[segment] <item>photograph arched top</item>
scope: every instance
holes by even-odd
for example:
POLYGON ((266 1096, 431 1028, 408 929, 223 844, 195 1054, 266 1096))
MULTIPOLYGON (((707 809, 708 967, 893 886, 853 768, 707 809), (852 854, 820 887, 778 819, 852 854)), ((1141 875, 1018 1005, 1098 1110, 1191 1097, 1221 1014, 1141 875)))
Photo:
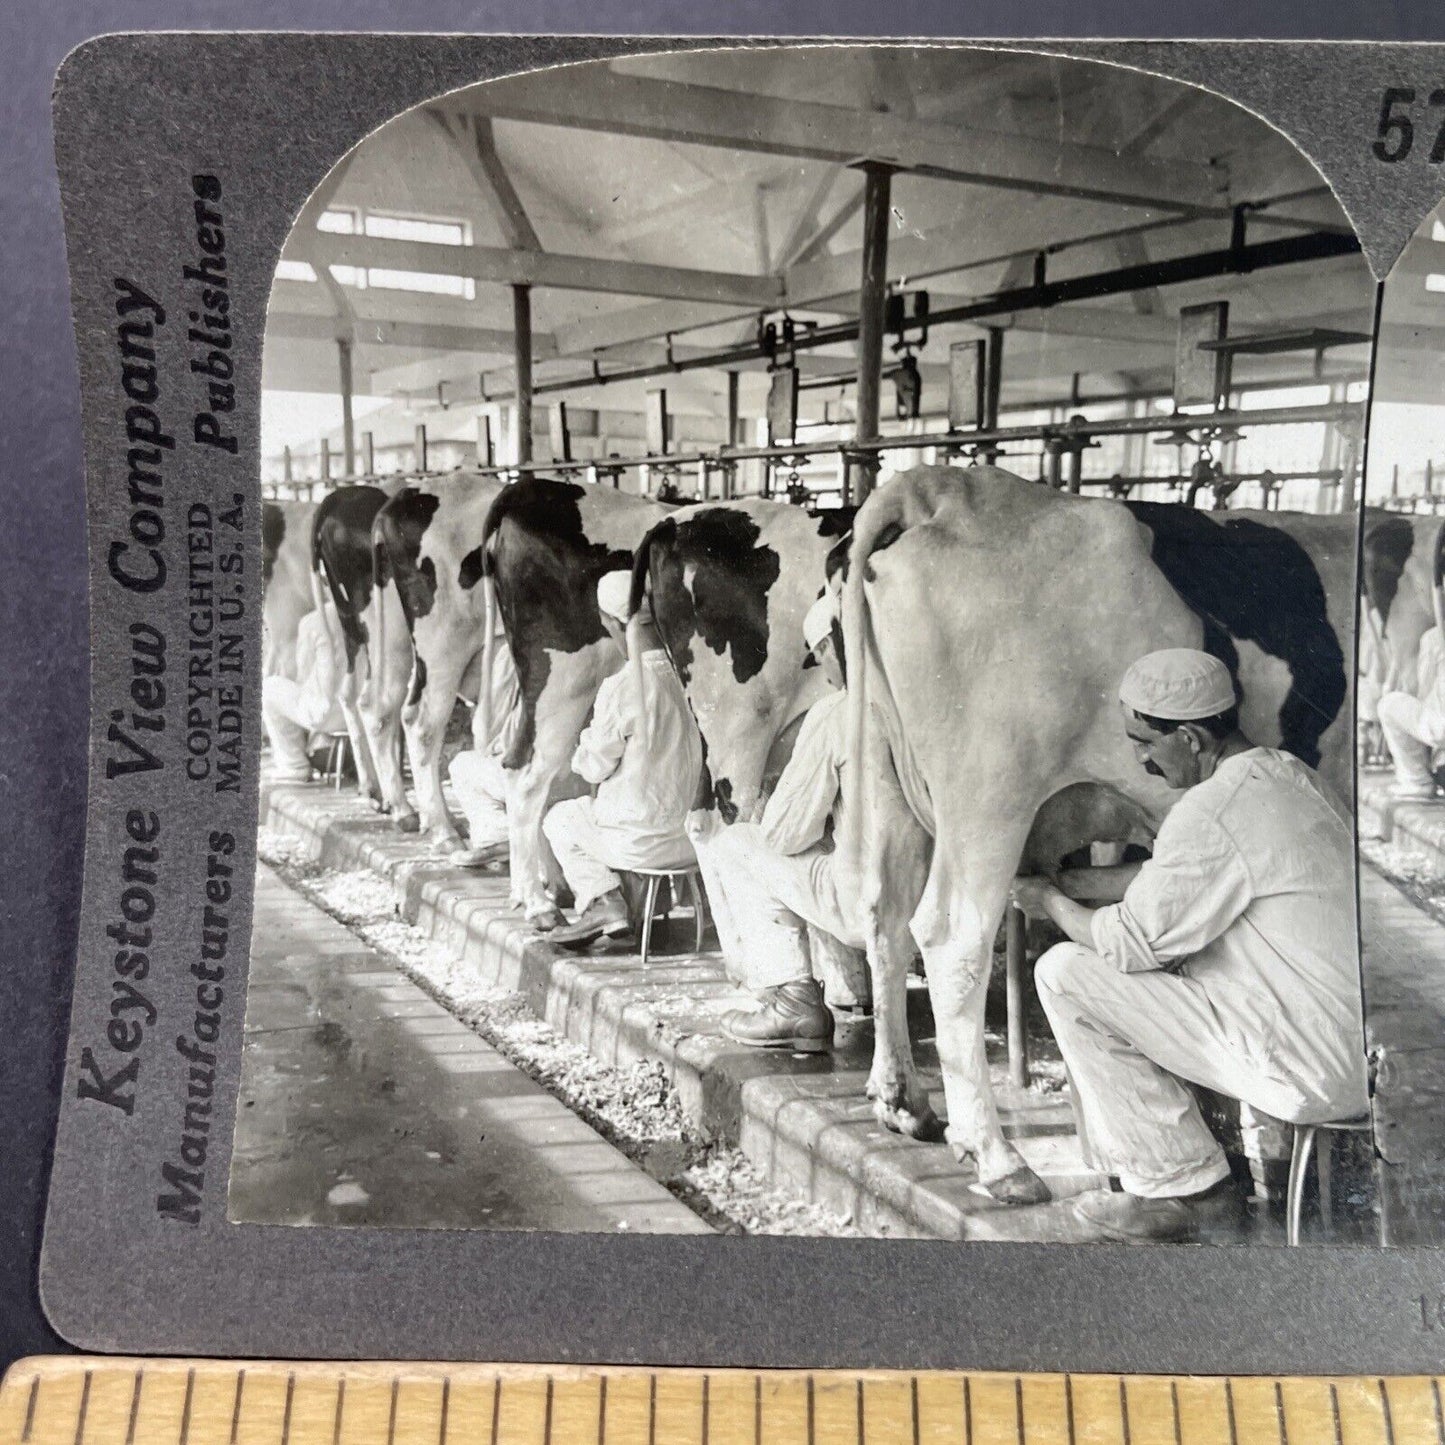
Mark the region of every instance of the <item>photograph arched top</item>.
MULTIPOLYGON (((800 435, 852 437, 902 421, 930 430, 1174 410, 1177 350, 1213 345, 1198 385, 1264 405, 1361 391, 1368 366, 1372 284, 1347 220, 1314 165, 1280 132, 1239 106, 1196 87, 1108 64, 975 47, 824 46, 690 50, 539 70, 451 92, 382 126, 339 163, 303 210, 278 267, 267 328, 263 451, 268 482, 448 469, 458 465, 690 456, 800 435), (970 407, 958 395, 971 384, 958 344, 1007 335, 977 370, 983 396, 970 407), (1180 312, 1223 301, 1228 318, 1181 342, 1180 312), (880 337, 881 376, 856 383, 859 328, 880 337), (796 386, 775 383, 781 361, 796 369, 796 386)), ((1082 470, 1099 477, 1186 476, 1194 453, 1099 437, 1082 470)), ((842 492, 808 465, 767 477, 755 465, 740 488, 842 492)), ((1301 447, 1286 455, 1248 445, 1249 472, 1308 472, 1301 447)), ((653 492, 666 479, 627 467, 619 484, 653 492)), ((1047 469, 1046 449, 1022 442, 1020 469, 1047 469)))

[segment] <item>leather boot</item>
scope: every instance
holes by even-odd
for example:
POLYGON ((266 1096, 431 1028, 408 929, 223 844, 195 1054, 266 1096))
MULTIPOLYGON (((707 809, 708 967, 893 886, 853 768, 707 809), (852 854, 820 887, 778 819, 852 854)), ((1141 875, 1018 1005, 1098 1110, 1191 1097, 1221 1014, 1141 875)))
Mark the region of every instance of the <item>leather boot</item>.
POLYGON ((797 1052, 822 1053, 831 1050, 834 1025, 833 1017, 825 1003, 820 985, 810 977, 762 991, 761 1006, 757 1011, 732 1011, 722 1018, 722 1030, 731 1040, 751 1047, 787 1049, 797 1052))
POLYGON ((1122 1191, 1095 1190, 1076 1197, 1073 1213, 1102 1241, 1127 1243, 1146 1243, 1192 1241, 1204 1236, 1213 1238, 1237 1236, 1243 1221, 1243 1200, 1233 1179, 1228 1178, 1204 1191, 1183 1197, 1145 1198, 1122 1191))
POLYGON ((566 946, 575 946, 591 942, 601 936, 615 936, 627 933, 631 927, 625 903, 619 890, 615 889, 590 903, 572 924, 554 929, 549 936, 551 942, 566 946))

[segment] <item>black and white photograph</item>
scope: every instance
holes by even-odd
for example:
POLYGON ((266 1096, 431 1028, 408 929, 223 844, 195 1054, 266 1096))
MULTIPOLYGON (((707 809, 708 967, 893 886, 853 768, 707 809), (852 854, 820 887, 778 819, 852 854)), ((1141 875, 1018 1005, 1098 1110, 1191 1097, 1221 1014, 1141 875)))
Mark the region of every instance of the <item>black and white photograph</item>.
POLYGON ((1439 785, 1445 730, 1445 674, 1441 666, 1445 533, 1445 209, 1425 219, 1385 281, 1374 375, 1363 529, 1358 687, 1360 766, 1358 804, 1365 1011, 1374 1090, 1376 1138, 1381 1157, 1382 1213, 1391 1243, 1445 1244, 1445 1139, 1442 1135, 1440 1101, 1445 1082, 1445 993, 1440 960, 1445 957, 1445 810, 1439 785))
POLYGON ((1445 1073, 1421 1052, 1441 1038, 1445 833, 1431 752, 1445 746, 1440 670, 1440 352, 1420 329, 1445 302, 1445 222, 1431 220, 1387 286, 1376 394, 1370 403, 1376 286, 1347 215, 1312 162, 1266 120, 1206 90, 1117 65, 998 49, 857 44, 692 50, 551 67, 447 92, 386 122, 339 159, 295 219, 269 295, 261 392, 264 728, 257 872, 228 1218, 249 1225, 1271 1246, 1428 1243, 1445 1216, 1445 1174, 1428 1166, 1445 1073), (1375 838, 1356 861, 1356 765, 1375 838))

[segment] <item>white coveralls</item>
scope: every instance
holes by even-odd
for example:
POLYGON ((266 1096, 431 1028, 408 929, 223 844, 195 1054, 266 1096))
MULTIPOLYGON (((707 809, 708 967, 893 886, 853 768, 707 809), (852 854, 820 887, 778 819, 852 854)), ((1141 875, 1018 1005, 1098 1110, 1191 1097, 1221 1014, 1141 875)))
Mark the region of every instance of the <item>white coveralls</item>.
POLYGON ((338 621, 328 605, 327 611, 331 613, 330 628, 322 611, 313 610, 300 620, 296 645, 296 679, 274 674, 263 679, 262 706, 264 727, 272 749, 271 777, 277 781, 305 781, 311 776, 307 747, 311 733, 341 733, 346 727, 337 692, 345 668, 344 647, 338 621))
POLYGON ((492 675, 481 682, 489 691, 493 736, 489 739, 473 738, 473 747, 456 754, 449 765, 448 773, 458 805, 466 818, 470 847, 477 850, 508 840, 506 807, 507 775, 501 762, 520 724, 519 685, 509 646, 500 638, 494 649, 492 675))
POLYGON ((701 739, 681 686, 663 648, 645 650, 640 657, 641 699, 632 667, 606 677, 598 691, 591 721, 582 733, 570 766, 597 790, 595 795, 560 801, 546 815, 542 826, 581 913, 594 901, 621 886, 615 871, 693 867, 696 858, 683 826, 696 794, 702 761, 701 739))
POLYGON ((1038 991, 1071 1076, 1085 1159, 1093 1168, 1118 1177, 1127 1192, 1146 1197, 1175 1197, 1200 1191, 1225 1178, 1229 1167, 1183 1078, 1290 1122, 1322 1122, 1359 1116, 1368 1109, 1354 910, 1353 839, 1304 763, 1278 750, 1255 748, 1221 762, 1213 775, 1184 794, 1160 827, 1153 858, 1142 866, 1121 902, 1093 913, 1092 949, 1065 942, 1046 952, 1035 969, 1038 991))
POLYGON ((1418 695, 1398 691, 1385 694, 1377 703, 1377 716, 1391 753, 1397 782, 1402 789, 1431 796, 1435 789, 1430 767, 1433 751, 1445 743, 1445 664, 1445 647, 1438 626, 1422 635, 1418 650, 1417 683, 1418 695))
POLYGON ((760 825, 741 821, 719 831, 710 844, 714 865, 726 873, 728 893, 744 948, 738 968, 742 985, 755 992, 811 976, 805 926, 810 924, 852 948, 861 949, 865 942, 846 895, 857 893, 840 874, 839 856, 824 842, 827 822, 832 816, 834 837, 848 836, 841 774, 846 760, 847 693, 838 689, 816 702, 805 716, 791 756, 764 810, 760 825), (792 946, 779 946, 777 928, 792 936, 792 946))

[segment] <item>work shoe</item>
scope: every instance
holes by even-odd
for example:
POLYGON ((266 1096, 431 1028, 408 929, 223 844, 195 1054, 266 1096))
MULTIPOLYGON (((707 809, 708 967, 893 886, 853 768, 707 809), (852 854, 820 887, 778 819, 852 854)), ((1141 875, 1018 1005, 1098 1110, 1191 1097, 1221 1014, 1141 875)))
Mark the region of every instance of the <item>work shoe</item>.
POLYGON ((1080 1195, 1074 1202, 1074 1214, 1102 1240, 1125 1243, 1179 1242, 1198 1239, 1203 1234, 1226 1237, 1238 1231, 1242 1223, 1243 1202, 1232 1176, 1197 1194, 1179 1197, 1148 1198, 1121 1191, 1098 1189, 1080 1195))
POLYGON ((831 1050, 834 1022, 817 982, 810 977, 761 991, 761 1008, 754 1011, 731 1011, 721 1020, 724 1033, 735 1042, 757 1048, 789 1049, 797 1052, 822 1053, 831 1050))
POLYGON ((614 889, 591 903, 571 924, 554 929, 549 935, 551 941, 564 946, 574 946, 589 943, 601 936, 615 936, 627 933, 631 926, 625 903, 619 890, 614 889))

